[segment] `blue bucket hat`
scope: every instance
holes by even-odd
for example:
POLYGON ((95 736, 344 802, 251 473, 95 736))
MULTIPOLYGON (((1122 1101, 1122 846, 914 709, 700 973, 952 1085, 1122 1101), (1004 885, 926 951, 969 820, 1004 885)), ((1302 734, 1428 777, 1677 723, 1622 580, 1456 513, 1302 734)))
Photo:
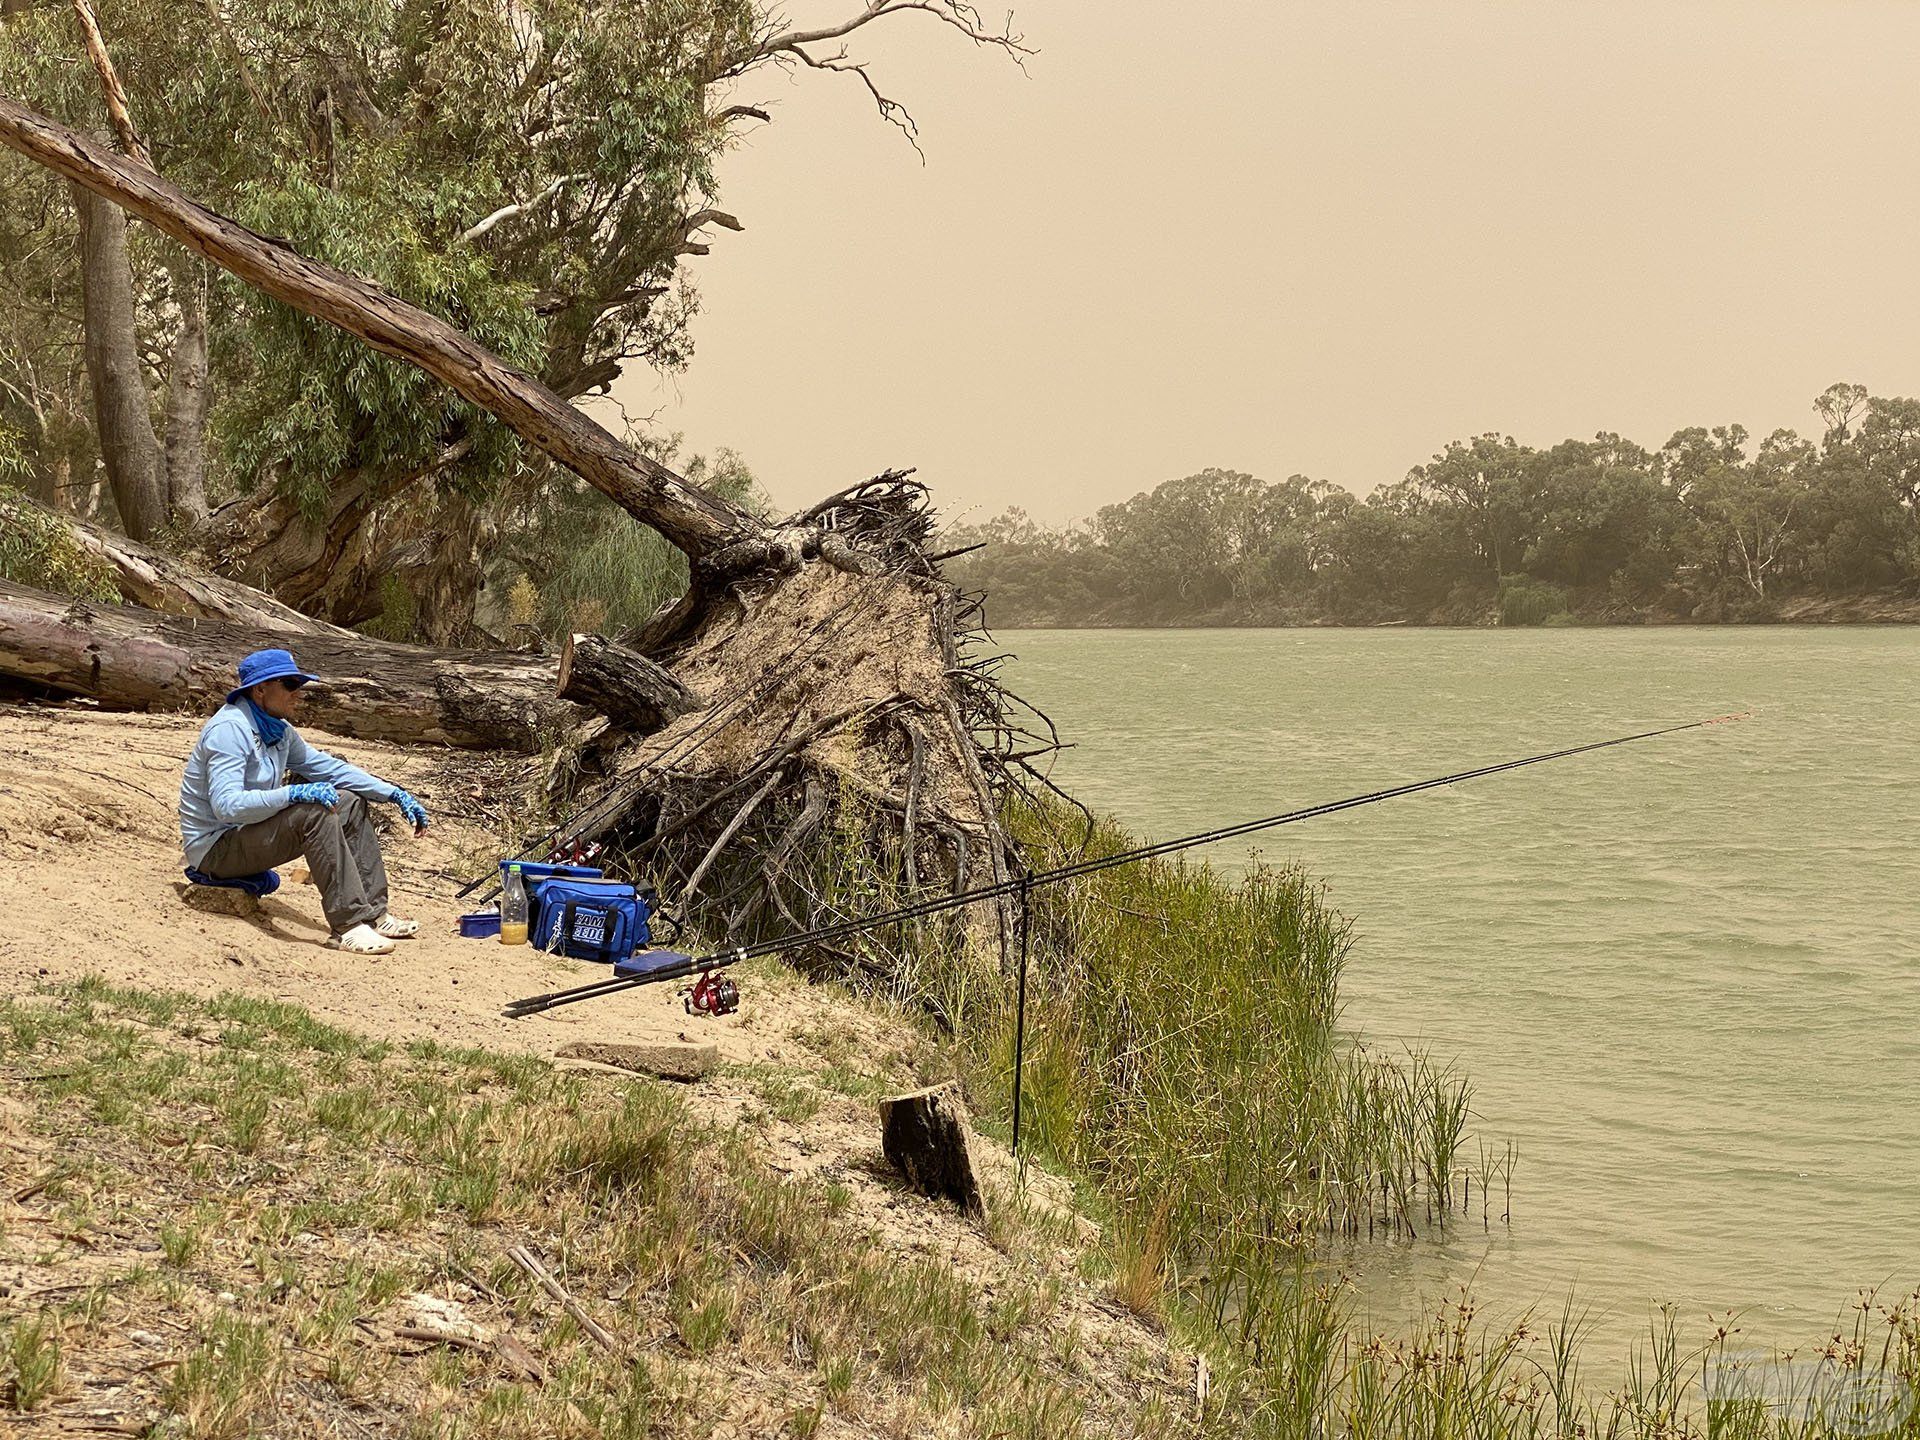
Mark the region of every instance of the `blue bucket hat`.
POLYGON ((318 677, 301 671, 290 652, 284 649, 264 649, 249 654, 240 661, 236 673, 241 684, 227 695, 228 703, 236 702, 254 685, 270 679, 291 679, 303 685, 315 681, 318 677))

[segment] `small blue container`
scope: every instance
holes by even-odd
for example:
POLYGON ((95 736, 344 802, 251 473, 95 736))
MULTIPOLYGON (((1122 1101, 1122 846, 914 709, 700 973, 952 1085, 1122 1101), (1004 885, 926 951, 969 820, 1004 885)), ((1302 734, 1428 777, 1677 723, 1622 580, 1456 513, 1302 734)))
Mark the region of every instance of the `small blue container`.
POLYGON ((464 938, 476 938, 497 937, 501 930, 501 916, 498 910, 465 913, 459 917, 459 933, 464 938))

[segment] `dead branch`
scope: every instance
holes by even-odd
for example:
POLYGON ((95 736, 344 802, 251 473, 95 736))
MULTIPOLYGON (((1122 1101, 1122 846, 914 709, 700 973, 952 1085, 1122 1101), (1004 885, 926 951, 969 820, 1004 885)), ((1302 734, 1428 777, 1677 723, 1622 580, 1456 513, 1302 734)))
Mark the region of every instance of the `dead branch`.
POLYGON ((998 29, 989 28, 977 7, 962 0, 870 0, 862 10, 840 23, 809 30, 791 30, 769 34, 725 74, 735 77, 759 63, 801 64, 813 69, 855 76, 867 90, 884 120, 900 130, 921 156, 917 123, 903 104, 887 95, 872 77, 865 61, 853 62, 844 46, 822 55, 814 48, 846 37, 885 16, 908 12, 926 13, 979 45, 1000 48, 1018 63, 1035 52, 1011 27, 1011 17, 998 29))
POLYGON ((617 1357, 621 1352, 621 1348, 616 1338, 593 1318, 579 1303, 545 1268, 525 1246, 516 1245, 507 1251, 507 1257, 531 1278, 574 1319, 595 1343, 617 1357))
POLYGON ((840 23, 808 31, 794 30, 769 36, 756 47, 748 60, 735 67, 734 74, 761 60, 846 36, 884 16, 909 11, 924 12, 962 33, 977 44, 1001 47, 1017 57, 1036 53, 1024 44, 1023 37, 1011 31, 1010 24, 997 31, 988 29, 977 7, 957 0, 870 0, 863 10, 840 23))
POLYGON ((81 27, 84 45, 89 59, 99 78, 110 120, 125 152, 143 166, 152 167, 151 153, 132 120, 127 94, 113 65, 97 20, 89 0, 71 0, 81 27))
POLYGON ((679 890, 679 900, 682 905, 690 904, 709 869, 724 848, 738 833, 762 802, 768 797, 783 778, 777 768, 768 778, 766 782, 732 817, 679 890))
POLYGON ((686 217, 680 224, 675 250, 677 254, 707 255, 711 250, 707 243, 693 239, 694 233, 710 224, 735 232, 744 232, 744 224, 732 214, 708 207, 686 217))

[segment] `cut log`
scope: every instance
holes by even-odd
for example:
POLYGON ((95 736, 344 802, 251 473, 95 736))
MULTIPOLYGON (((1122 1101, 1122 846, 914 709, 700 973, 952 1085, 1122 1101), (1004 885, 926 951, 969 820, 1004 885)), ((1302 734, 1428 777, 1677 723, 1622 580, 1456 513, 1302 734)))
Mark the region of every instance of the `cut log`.
MULTIPOLYGON (((583 713, 554 695, 555 666, 550 658, 520 654, 435 650, 346 635, 298 636, 293 647, 299 662, 325 682, 311 688, 303 719, 335 734, 405 743, 435 742, 462 747, 536 752, 554 728, 579 721, 583 713)), ((210 714, 233 686, 237 660, 254 649, 289 643, 288 635, 209 620, 170 616, 130 606, 96 605, 0 581, 0 672, 121 710, 195 710, 210 714)))
POLYGON ((699 699, 666 669, 632 649, 594 634, 569 635, 559 662, 557 693, 560 699, 574 701, 648 733, 675 719, 700 707, 699 699))
POLYGON ((947 1083, 879 1101, 884 1156, 923 1194, 955 1201, 965 1210, 976 1213, 983 1209, 983 1200, 970 1155, 970 1120, 954 1086, 947 1083))

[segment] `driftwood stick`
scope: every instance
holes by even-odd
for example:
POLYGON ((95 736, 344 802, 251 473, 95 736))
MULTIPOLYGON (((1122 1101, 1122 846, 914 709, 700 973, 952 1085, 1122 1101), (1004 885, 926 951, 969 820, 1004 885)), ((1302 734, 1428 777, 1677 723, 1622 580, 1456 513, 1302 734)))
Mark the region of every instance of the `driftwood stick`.
POLYGON ((919 884, 916 854, 916 825, 920 796, 926 765, 926 743, 917 726, 910 721, 902 720, 901 724, 910 744, 910 763, 906 789, 903 825, 903 845, 906 888, 909 894, 916 892, 919 884))
POLYGON ((516 1245, 507 1251, 507 1257, 532 1279, 577 1322, 593 1341, 611 1354, 618 1356, 621 1348, 616 1338, 589 1315, 574 1297, 555 1279, 526 1247, 516 1245))
POLYGON ((679 897, 681 906, 688 904, 713 863, 754 812, 783 778, 781 771, 776 768, 764 784, 736 813, 724 828, 680 889, 679 897))
POLYGON ((477 1340, 471 1337, 443 1331, 411 1326, 395 1328, 395 1338, 477 1351, 489 1351, 493 1348, 490 1343, 477 1340))

